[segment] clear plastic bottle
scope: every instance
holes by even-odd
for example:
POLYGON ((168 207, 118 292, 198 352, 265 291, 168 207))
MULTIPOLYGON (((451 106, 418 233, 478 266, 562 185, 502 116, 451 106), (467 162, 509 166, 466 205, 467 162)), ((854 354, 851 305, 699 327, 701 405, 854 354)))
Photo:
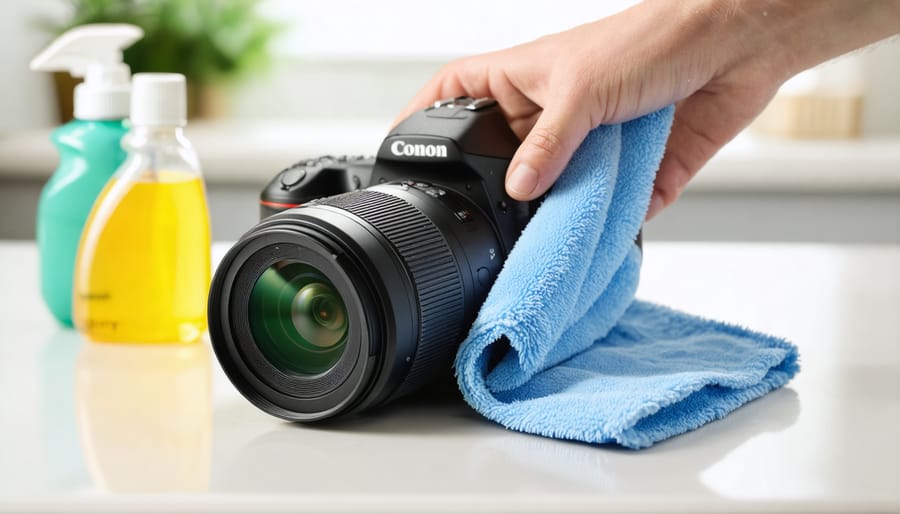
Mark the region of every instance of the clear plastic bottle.
POLYGON ((81 239, 76 263, 73 308, 76 327, 90 340, 110 342, 190 342, 198 339, 206 327, 206 301, 210 277, 210 229, 205 190, 196 153, 183 133, 186 117, 185 83, 182 74, 147 73, 134 75, 131 110, 132 129, 122 141, 128 157, 106 186, 91 211, 81 239))

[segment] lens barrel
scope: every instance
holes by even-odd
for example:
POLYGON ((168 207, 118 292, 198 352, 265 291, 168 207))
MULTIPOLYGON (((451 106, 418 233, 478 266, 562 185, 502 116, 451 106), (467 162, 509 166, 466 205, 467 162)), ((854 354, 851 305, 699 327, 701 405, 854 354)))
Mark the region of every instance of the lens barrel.
POLYGON ((496 232, 484 214, 463 196, 447 190, 436 193, 396 182, 323 199, 267 218, 242 238, 222 260, 212 284, 209 307, 210 332, 214 350, 228 376, 242 394, 267 413, 294 421, 311 421, 367 409, 408 393, 436 378, 449 375, 452 359, 503 260, 496 232))

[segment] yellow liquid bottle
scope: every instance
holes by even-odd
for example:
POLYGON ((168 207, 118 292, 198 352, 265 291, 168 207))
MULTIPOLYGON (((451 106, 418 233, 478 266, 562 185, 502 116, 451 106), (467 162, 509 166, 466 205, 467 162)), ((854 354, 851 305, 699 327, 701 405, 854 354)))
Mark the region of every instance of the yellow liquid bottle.
POLYGON ((210 276, 210 247, 209 222, 202 179, 190 174, 165 170, 150 176, 138 178, 122 194, 117 191, 117 179, 113 178, 99 198, 98 206, 111 199, 109 213, 98 207, 89 218, 82 241, 84 247, 79 257, 75 303, 79 327, 90 340, 128 342, 186 342, 198 339, 206 327, 206 301, 210 276), (98 222, 97 216, 106 216, 105 223, 98 222))
MULTIPOLYGON (((129 156, 101 193, 90 214, 81 238, 75 271, 73 309, 74 324, 84 336, 93 341, 146 343, 189 342, 198 340, 206 328, 206 306, 210 275, 210 227, 205 191, 196 155, 182 133, 183 116, 136 115, 133 103, 132 121, 135 126, 122 142, 129 156)), ((136 74, 134 102, 141 99, 139 83, 143 74, 136 74)), ((174 74, 145 74, 168 80, 174 74)), ((172 106, 164 102, 154 102, 164 110, 172 106)))

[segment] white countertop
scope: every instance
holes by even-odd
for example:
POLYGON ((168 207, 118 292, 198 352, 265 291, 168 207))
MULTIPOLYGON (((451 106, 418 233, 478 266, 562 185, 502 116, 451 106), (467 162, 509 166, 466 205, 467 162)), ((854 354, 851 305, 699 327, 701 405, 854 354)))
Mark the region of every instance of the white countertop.
POLYGON ((247 512, 282 511, 466 512, 711 511, 870 512, 900 509, 900 246, 835 246, 767 244, 647 244, 640 296, 710 317, 723 319, 789 338, 800 347, 802 371, 787 387, 746 405, 723 420, 641 451, 557 441, 513 432, 480 418, 459 400, 421 398, 339 423, 313 426, 289 424, 263 414, 238 395, 224 377, 206 346, 140 347, 84 344, 76 333, 57 328, 39 298, 34 244, 0 241, 0 510, 89 512, 210 511, 247 512))
MULTIPOLYGON (((690 184, 691 191, 838 192, 900 192, 900 135, 854 140, 795 141, 770 139, 744 132, 722 149, 690 184)), ((208 182, 212 184, 251 184, 257 187, 270 179, 277 171, 298 160, 325 154, 374 155, 389 126, 390 120, 305 120, 301 121, 196 122, 189 125, 186 133, 197 149, 208 182)), ((58 157, 48 138, 50 129, 0 134, 0 177, 45 180, 56 167, 58 157)))

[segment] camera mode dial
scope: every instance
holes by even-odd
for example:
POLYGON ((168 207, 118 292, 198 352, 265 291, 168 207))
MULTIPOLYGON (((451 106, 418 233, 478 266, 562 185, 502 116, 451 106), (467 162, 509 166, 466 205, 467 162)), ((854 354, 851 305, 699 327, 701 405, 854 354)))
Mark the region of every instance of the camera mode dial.
POLYGON ((331 195, 335 191, 351 191, 360 189, 364 184, 368 184, 374 159, 358 155, 350 156, 346 155, 336 156, 326 155, 313 159, 301 160, 280 171, 262 191, 260 199, 261 217, 266 217, 286 209, 297 207, 315 199, 331 195))

